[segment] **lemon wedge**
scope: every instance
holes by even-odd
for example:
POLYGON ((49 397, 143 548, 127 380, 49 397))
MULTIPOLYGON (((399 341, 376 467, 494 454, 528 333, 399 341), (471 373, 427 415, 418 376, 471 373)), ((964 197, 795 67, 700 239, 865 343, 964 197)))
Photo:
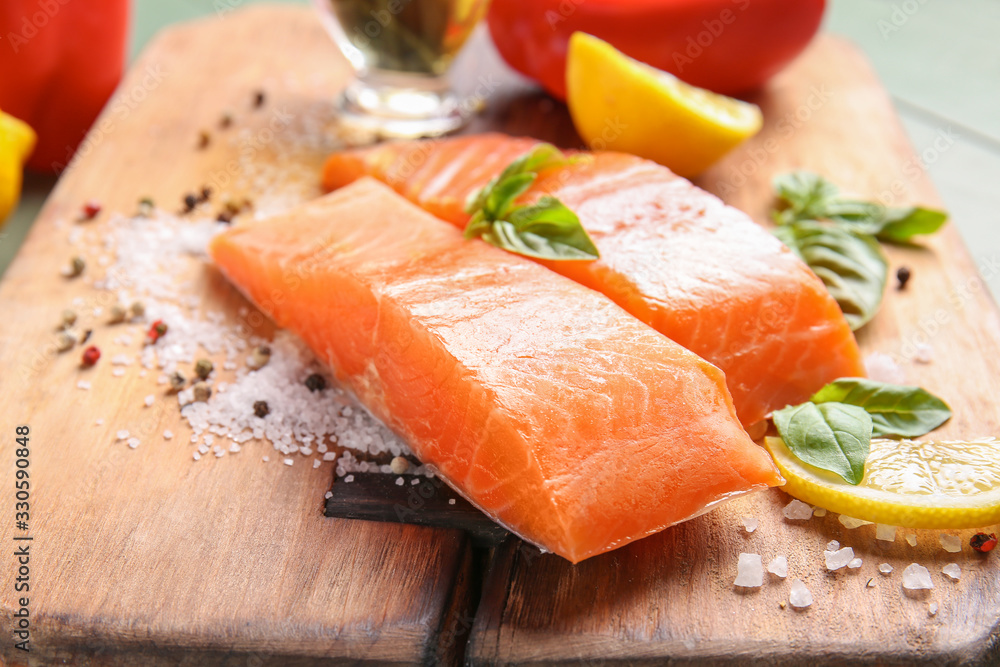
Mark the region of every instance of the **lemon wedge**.
POLYGON ((22 168, 34 147, 36 139, 35 132, 25 123, 10 115, 0 112, 0 226, 17 204, 21 190, 22 168))
POLYGON ((568 107, 577 130, 592 150, 612 150, 630 153, 653 160, 686 177, 695 177, 736 146, 759 131, 762 125, 762 114, 757 106, 689 85, 672 75, 630 58, 606 42, 585 33, 575 32, 570 39, 566 75, 568 107))
POLYGON ((783 490, 802 501, 854 518, 894 526, 941 529, 977 528, 1000 523, 1000 441, 990 438, 968 441, 925 441, 873 439, 862 483, 854 487, 835 474, 804 463, 793 455, 780 438, 768 437, 764 442, 786 480, 783 490))

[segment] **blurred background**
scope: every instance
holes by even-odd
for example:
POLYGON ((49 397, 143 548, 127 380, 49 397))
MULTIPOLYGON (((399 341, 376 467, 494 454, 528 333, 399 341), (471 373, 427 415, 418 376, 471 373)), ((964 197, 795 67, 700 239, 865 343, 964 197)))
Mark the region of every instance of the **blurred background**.
MULTIPOLYGON (((986 269, 1000 258, 1000 53, 996 29, 1000 24, 1000 0, 964 0, 958 3, 941 0, 830 0, 822 30, 843 35, 857 43, 869 57, 891 95, 918 155, 924 155, 924 164, 996 298, 1000 293, 1000 271, 986 269), (936 139, 939 147, 947 144, 945 151, 933 148, 936 139)), ((129 38, 128 61, 132 61, 156 32, 171 23, 206 16, 215 16, 222 10, 251 4, 258 0, 134 0, 129 38)), ((0 231, 0 275, 5 270, 55 183, 56 177, 27 173, 21 202, 8 223, 0 231)), ((306 0, 284 0, 296 4, 306 4, 306 0)))

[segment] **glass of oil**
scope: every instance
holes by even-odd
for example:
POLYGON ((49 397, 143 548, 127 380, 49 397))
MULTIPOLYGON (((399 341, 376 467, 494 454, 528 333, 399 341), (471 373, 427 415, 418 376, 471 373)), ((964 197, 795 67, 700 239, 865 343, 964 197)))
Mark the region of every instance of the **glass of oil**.
POLYGON ((447 74, 452 62, 487 9, 488 0, 314 0, 325 26, 356 72, 356 77, 344 90, 338 100, 341 121, 370 131, 381 137, 412 137, 441 135, 455 130, 464 123, 460 100, 450 85, 447 74))

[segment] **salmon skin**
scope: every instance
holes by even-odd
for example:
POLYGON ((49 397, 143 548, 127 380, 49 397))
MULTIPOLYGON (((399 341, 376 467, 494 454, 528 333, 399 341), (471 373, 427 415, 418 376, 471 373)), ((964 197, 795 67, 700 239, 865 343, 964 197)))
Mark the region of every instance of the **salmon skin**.
MULTIPOLYGON (((782 243, 746 215, 657 164, 630 155, 606 152, 544 172, 521 200, 528 203, 547 193, 556 197, 576 213, 602 256, 594 262, 541 262, 548 267, 611 298, 632 315, 724 370, 741 421, 748 426, 764 418, 771 410, 802 402, 828 382, 843 376, 865 376, 858 345, 840 309, 817 276, 782 243)), ((330 155, 323 173, 323 186, 330 191, 370 174, 435 215, 463 228, 469 217, 463 210, 466 198, 539 142, 498 133, 448 139, 389 143, 330 155)))
POLYGON ((473 504, 522 538, 574 562, 605 552, 704 512, 730 497, 784 482, 766 452, 750 440, 739 423, 721 371, 632 317, 607 298, 530 261, 479 242, 466 241, 455 227, 439 221, 374 180, 366 179, 279 217, 230 229, 213 240, 209 252, 225 275, 280 326, 294 330, 374 414, 407 441, 416 454, 473 504))

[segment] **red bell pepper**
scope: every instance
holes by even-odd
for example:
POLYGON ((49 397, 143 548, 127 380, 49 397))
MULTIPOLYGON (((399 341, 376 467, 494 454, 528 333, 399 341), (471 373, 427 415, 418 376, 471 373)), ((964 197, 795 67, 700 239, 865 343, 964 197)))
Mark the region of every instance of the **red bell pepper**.
POLYGON ((578 30, 605 40, 633 58, 672 73, 688 83, 730 96, 759 87, 806 46, 820 26, 826 0, 492 0, 488 16, 489 29, 500 54, 514 69, 540 82, 552 95, 565 100, 565 63, 569 35, 578 30))
POLYGON ((41 171, 58 171, 64 168, 119 81, 124 67, 130 0, 1 0, 0 5, 0 109, 28 123, 38 133, 38 144, 27 165, 41 171))

